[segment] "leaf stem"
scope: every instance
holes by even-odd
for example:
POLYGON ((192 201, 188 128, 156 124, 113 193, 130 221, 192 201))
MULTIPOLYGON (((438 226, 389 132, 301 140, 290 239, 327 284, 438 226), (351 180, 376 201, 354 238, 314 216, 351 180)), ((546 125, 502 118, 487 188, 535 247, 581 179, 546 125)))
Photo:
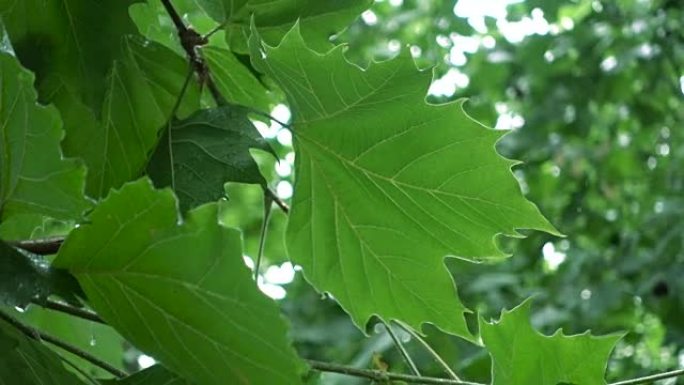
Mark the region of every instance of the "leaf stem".
POLYGON ((94 365, 99 367, 117 377, 120 378, 127 376, 127 373, 94 356, 89 353, 84 351, 79 348, 30 326, 26 325, 14 317, 0 310, 0 319, 5 321, 28 337, 37 341, 44 341, 54 345, 87 361, 94 365))
POLYGON ((649 383, 658 380, 677 377, 684 376, 684 369, 675 370, 656 374, 637 378, 615 382, 608 385, 633 385, 649 383))
POLYGON ((280 197, 278 197, 276 193, 271 190, 267 187, 263 188, 265 195, 266 195, 272 199, 272 200, 285 214, 289 214, 290 208, 280 197))
POLYGON ((416 376, 421 377, 420 372, 398 337, 394 332, 389 324, 383 321, 382 322, 386 330, 392 339, 397 348, 400 352, 405 361, 411 370, 416 376))
POLYGON ((360 369, 341 365, 311 360, 307 360, 308 365, 314 370, 322 372, 330 372, 342 374, 350 376, 366 378, 377 382, 390 381, 403 381, 407 383, 425 384, 432 385, 485 385, 480 383, 455 380, 432 377, 422 377, 411 375, 380 371, 381 370, 360 369))
POLYGON ((443 368, 450 377, 455 380, 461 380, 456 374, 443 359, 424 339, 409 326, 402 322, 397 320, 395 321, 398 325, 420 343, 430 354, 443 368))
POLYGON ((263 255, 263 251, 265 244, 267 230, 270 217, 271 213, 271 206, 274 200, 269 196, 264 193, 264 210, 262 224, 260 232, 260 237, 258 249, 257 256, 254 269, 254 279, 258 284, 258 279, 260 270, 261 260, 263 255))
POLYGON ((106 325, 106 322, 100 318, 97 314, 91 311, 74 307, 64 303, 50 300, 35 300, 33 301, 35 304, 48 309, 57 311, 86 320, 106 325))

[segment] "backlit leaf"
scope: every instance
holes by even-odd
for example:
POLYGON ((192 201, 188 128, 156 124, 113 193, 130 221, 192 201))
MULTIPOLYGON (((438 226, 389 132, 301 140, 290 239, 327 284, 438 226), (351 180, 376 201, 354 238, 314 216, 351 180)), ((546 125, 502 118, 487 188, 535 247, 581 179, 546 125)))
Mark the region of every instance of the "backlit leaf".
POLYGON ((287 330, 274 303, 259 291, 242 259, 240 233, 218 225, 217 204, 205 205, 189 212, 183 222, 179 218, 176 200, 170 190, 154 190, 149 180, 143 179, 114 191, 91 213, 90 223, 73 230, 62 247, 54 264, 70 269, 82 285, 95 310, 130 341, 144 351, 158 359, 167 367, 187 379, 202 385, 234 383, 261 384, 297 384, 303 365, 296 357, 286 338, 287 330))
POLYGON ((622 335, 592 336, 587 332, 579 335, 567 336, 558 331, 551 336, 545 336, 535 331, 530 323, 530 313, 531 301, 528 300, 512 310, 502 312, 500 320, 491 324, 480 319, 480 328, 482 339, 492 358, 493 366, 493 385, 554 385, 561 384, 606 385, 604 377, 608 359, 615 345, 622 335))
POLYGON ((466 115, 460 102, 435 105, 426 103, 425 97, 432 75, 428 72, 418 72, 408 52, 392 60, 373 64, 367 71, 345 61, 342 45, 322 55, 310 50, 296 26, 277 47, 258 47, 256 36, 252 41, 254 63, 275 80, 287 95, 293 111, 296 158, 295 192, 287 233, 288 252, 293 262, 301 265, 307 278, 321 291, 331 292, 361 328, 373 314, 386 319, 400 319, 419 329, 423 322, 431 322, 446 331, 465 337, 469 336, 462 313, 465 309, 458 299, 454 283, 444 264, 444 256, 454 256, 472 261, 495 260, 505 257, 494 241, 497 235, 518 236, 517 227, 556 232, 534 205, 524 198, 510 169, 514 162, 501 157, 493 147, 504 133, 488 129, 466 115))

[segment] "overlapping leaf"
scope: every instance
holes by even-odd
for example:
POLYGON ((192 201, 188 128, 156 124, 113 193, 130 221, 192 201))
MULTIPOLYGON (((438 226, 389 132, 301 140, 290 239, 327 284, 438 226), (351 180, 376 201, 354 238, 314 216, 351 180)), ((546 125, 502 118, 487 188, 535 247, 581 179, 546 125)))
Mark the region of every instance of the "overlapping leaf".
POLYGON ((564 384, 605 385, 604 376, 610 354, 621 335, 593 336, 587 332, 581 335, 565 336, 560 330, 551 336, 544 336, 534 330, 529 321, 531 301, 528 300, 509 312, 504 311, 499 321, 494 323, 488 323, 481 319, 480 328, 482 339, 492 358, 493 366, 493 385, 551 385, 564 384))
POLYGON ((63 134, 58 112, 52 107, 39 106, 36 102, 36 94, 33 88, 33 77, 31 73, 22 68, 14 57, 4 52, 0 52, 0 221, 16 214, 36 213, 61 219, 78 218, 91 204, 84 198, 85 168, 79 162, 62 158, 60 143, 63 134))
MULTIPOLYGON (((149 153, 156 143, 158 131, 168 119, 188 72, 188 65, 184 59, 163 46, 145 41, 134 34, 136 30, 127 13, 131 1, 101 3, 81 0, 17 1, 4 0, 0 7, 10 39, 22 64, 37 72, 37 84, 41 101, 53 102, 61 113, 66 133, 64 145, 65 155, 82 158, 88 168, 86 192, 93 197, 102 197, 112 188, 139 176, 143 169, 149 153)), ((191 86, 184 100, 187 105, 197 105, 197 89, 191 86)))
POLYGON ((225 182, 239 182, 265 185, 266 183, 249 151, 250 148, 272 151, 260 135, 247 116, 249 111, 244 107, 227 105, 211 109, 198 111, 187 119, 173 122, 160 142, 148 166, 148 173, 157 186, 163 187, 171 186, 178 196, 182 211, 204 203, 217 200, 225 195, 224 186, 225 182))
POLYGON ((100 382, 106 385, 189 385, 190 383, 171 372, 162 366, 158 365, 155 365, 151 367, 120 380, 105 380, 100 382))
POLYGON ((70 269, 80 282, 93 306, 104 319, 118 330, 131 342, 161 361, 164 365, 185 378, 199 384, 247 383, 252 384, 298 384, 302 364, 296 357, 286 338, 287 330, 274 303, 259 292, 242 260, 240 235, 237 231, 218 226, 217 204, 209 204, 189 212, 183 223, 179 221, 175 198, 170 190, 154 190, 148 180, 142 179, 113 192, 91 213, 90 223, 72 231, 61 249, 55 264, 70 269))
POLYGON ((0 241, 0 302, 7 305, 25 307, 33 300, 46 299, 49 295, 56 294, 73 303, 79 303, 78 297, 83 295, 77 281, 65 271, 49 267, 46 261, 40 256, 34 256, 30 257, 21 253, 4 242, 0 241))
POLYGON ((293 261, 303 266, 305 275, 319 290, 330 292, 362 327, 374 313, 385 319, 401 319, 417 329, 424 322, 430 322, 454 334, 469 336, 463 317, 464 307, 458 299, 453 281, 444 265, 444 257, 449 255, 475 261, 504 258, 494 241, 496 235, 520 236, 514 229, 526 227, 556 233, 533 204, 524 199, 510 169, 514 162, 497 155, 493 145, 504 134, 484 127, 464 114, 462 102, 434 105, 426 104, 425 97, 431 74, 417 71, 409 53, 363 70, 345 61, 342 46, 320 55, 308 48, 296 26, 277 47, 258 47, 256 34, 252 41, 254 63, 277 82, 287 95, 293 111, 296 158, 296 183, 287 236, 288 252, 293 261))
POLYGON ((58 356, 38 341, 32 340, 21 334, 15 329, 4 321, 0 321, 0 344, 2 355, 0 361, 0 385, 32 385, 36 384, 47 385, 69 385, 84 384, 75 376, 66 370, 58 356))
POLYGON ((254 18, 255 23, 262 37, 267 43, 276 44, 298 20, 303 35, 312 48, 322 51, 327 50, 331 45, 329 41, 330 36, 343 30, 366 9, 371 5, 372 0, 337 0, 333 1, 307 0, 202 0, 198 2, 212 18, 225 24, 229 45, 233 51, 247 53, 247 38, 249 34, 250 19, 254 18))

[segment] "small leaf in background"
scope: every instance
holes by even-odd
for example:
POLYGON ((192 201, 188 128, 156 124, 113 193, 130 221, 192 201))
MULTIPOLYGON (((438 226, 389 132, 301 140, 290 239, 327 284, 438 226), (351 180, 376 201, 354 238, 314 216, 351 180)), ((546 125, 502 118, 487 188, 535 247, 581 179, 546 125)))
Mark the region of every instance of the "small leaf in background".
POLYGON ((260 135, 248 117, 249 110, 244 107, 228 105, 210 109, 200 110, 184 120, 172 122, 166 134, 162 138, 148 165, 148 174, 158 187, 172 187, 179 199, 182 212, 206 202, 215 201, 225 196, 224 183, 229 182, 238 182, 265 185, 266 183, 249 151, 251 148, 272 152, 268 144, 260 135))
POLYGON ((366 9, 371 6, 373 0, 337 0, 333 1, 307 0, 302 1, 298 0, 199 0, 198 4, 212 17, 219 22, 226 22, 226 35, 230 46, 233 51, 241 53, 248 53, 247 39, 250 35, 250 22, 253 17, 258 30, 263 39, 270 45, 276 45, 297 21, 301 25, 302 33, 308 44, 314 49, 321 51, 325 51, 332 47, 329 38, 333 35, 343 30, 366 9))
POLYGON ((49 267, 48 263, 42 256, 34 255, 26 256, 4 242, 0 241, 0 302, 10 306, 26 307, 33 300, 42 300, 53 294, 57 295, 71 303, 80 304, 78 297, 84 297, 77 281, 66 271, 49 267))
POLYGON ((430 72, 419 72, 408 52, 392 60, 374 64, 365 71, 345 60, 342 45, 323 55, 309 49, 296 25, 277 47, 259 46, 256 32, 252 40, 252 59, 255 65, 275 80, 287 95, 292 108, 296 169, 295 190, 287 235, 288 253, 293 262, 302 266, 305 275, 319 291, 330 292, 351 315, 361 330, 373 314, 386 320, 400 319, 419 331, 423 322, 429 322, 448 332, 471 339, 463 315, 465 308, 458 298, 453 280, 444 264, 445 256, 455 256, 471 261, 498 260, 506 257, 493 240, 500 235, 519 237, 518 228, 530 228, 558 234, 535 206, 524 198, 510 168, 516 163, 502 157, 493 148, 504 133, 488 129, 472 119, 463 110, 461 101, 437 105, 427 104, 425 98, 431 77, 430 72))
POLYGON ((480 329, 483 342, 492 357, 493 367, 493 385, 556 385, 560 383, 590 385, 606 385, 604 378, 608 360, 611 352, 622 335, 593 336, 588 333, 570 336, 563 335, 560 330, 551 336, 545 336, 534 330, 530 322, 531 299, 529 299, 512 310, 502 312, 500 320, 489 324, 480 318, 480 329))
POLYGON ((125 378, 118 380, 100 380, 99 382, 104 385, 188 385, 192 384, 160 365, 155 365, 125 378))
POLYGON ((263 112, 270 112, 270 106, 276 102, 272 92, 267 89, 244 64, 240 62, 230 50, 220 47, 210 46, 206 46, 201 48, 203 56, 212 74, 213 78, 222 94, 228 101, 232 103, 251 107, 263 112))
POLYGON ((189 212, 184 221, 180 221, 175 197, 170 190, 154 190, 149 180, 141 179, 114 191, 96 207, 89 218, 90 222, 72 231, 60 250, 55 265, 69 269, 78 278, 95 310, 133 344, 158 359, 167 367, 190 381, 204 385, 233 383, 266 384, 299 384, 304 365, 296 356, 287 338, 287 328, 274 303, 259 291, 242 259, 240 232, 218 225, 217 204, 205 205, 189 212))
POLYGON ((37 105, 36 93, 33 87, 34 76, 29 72, 21 67, 14 56, 0 51, 0 221, 17 214, 41 214, 60 219, 78 218, 90 205, 84 195, 86 167, 76 160, 62 158, 60 143, 63 135, 60 118, 56 108, 37 105))
POLYGON ((31 339, 20 333, 12 326, 0 320, 0 346, 2 355, 0 361, 0 384, 5 385, 68 385, 85 384, 73 374, 67 370, 58 355, 39 342, 31 339))

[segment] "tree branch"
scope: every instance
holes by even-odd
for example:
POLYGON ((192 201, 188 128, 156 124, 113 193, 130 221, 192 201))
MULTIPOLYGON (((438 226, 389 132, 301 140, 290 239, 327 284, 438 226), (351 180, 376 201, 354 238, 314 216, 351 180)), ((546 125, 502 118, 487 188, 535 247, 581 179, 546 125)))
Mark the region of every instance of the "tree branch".
POLYGON ((608 385, 633 385, 650 383, 654 381, 682 376, 684 376, 684 369, 675 370, 661 373, 653 375, 615 382, 608 385))
POLYGON ((457 380, 461 380, 456 374, 442 358, 425 340, 408 325, 400 321, 395 321, 399 326, 407 332, 423 346, 431 355, 443 368, 452 379, 457 380))
POLYGON ((42 307, 60 312, 86 320, 99 323, 106 325, 106 322, 100 318, 97 314, 91 311, 74 307, 60 302, 49 300, 36 300, 32 302, 42 307))
POLYGON ((361 377, 380 382, 393 380, 402 381, 409 383, 434 385, 485 385, 480 383, 455 380, 431 377, 422 377, 411 375, 387 372, 376 370, 354 368, 335 364, 311 360, 306 361, 313 370, 324 372, 332 372, 357 377, 361 377))
POLYGON ((39 341, 44 341, 54 345, 87 361, 94 365, 99 367, 117 377, 120 378, 127 376, 127 373, 92 355, 70 344, 50 335, 46 334, 39 330, 24 324, 14 317, 0 310, 0 318, 10 324, 29 338, 39 341))

